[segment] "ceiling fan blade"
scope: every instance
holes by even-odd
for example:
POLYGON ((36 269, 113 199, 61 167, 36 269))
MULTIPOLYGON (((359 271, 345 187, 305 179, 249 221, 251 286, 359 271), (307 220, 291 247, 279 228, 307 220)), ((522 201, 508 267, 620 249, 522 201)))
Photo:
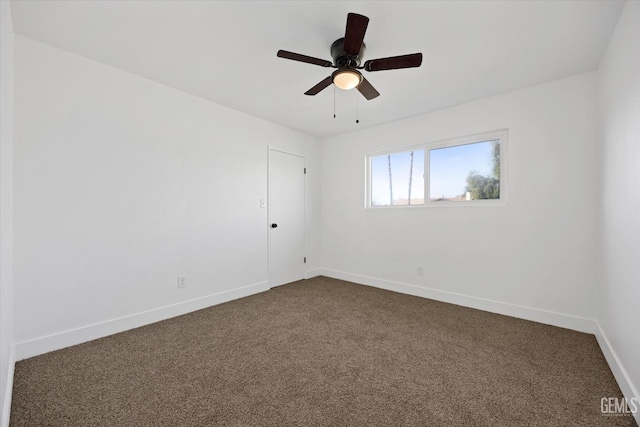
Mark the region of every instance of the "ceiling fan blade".
POLYGON ((358 86, 357 88, 360 93, 368 100, 374 99, 375 98, 379 96, 380 94, 371 84, 366 78, 362 77, 362 81, 361 82, 358 86))
POLYGON ((277 53, 277 56, 283 58, 303 62, 321 66, 326 67, 330 67, 333 65, 331 61, 321 59, 308 56, 287 51, 283 50, 279 50, 277 53))
POLYGON ((327 87, 332 84, 332 77, 330 76, 320 82, 306 92, 305 91, 305 95, 310 95, 312 96, 317 94, 321 91, 327 87))
POLYGON ((413 54, 392 57, 369 60, 365 62, 364 67, 365 71, 376 71, 407 68, 418 67, 422 64, 422 53, 417 53, 413 54))
POLYGON ((358 56, 363 43, 364 38, 369 20, 370 19, 365 16, 353 13, 348 13, 344 44, 344 51, 347 55, 354 56, 358 56))

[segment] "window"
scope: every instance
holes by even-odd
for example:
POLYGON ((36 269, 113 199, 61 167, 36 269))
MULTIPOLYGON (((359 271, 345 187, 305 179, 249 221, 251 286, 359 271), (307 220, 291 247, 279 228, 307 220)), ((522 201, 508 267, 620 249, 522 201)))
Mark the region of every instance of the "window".
POLYGON ((429 151, 429 166, 430 174, 429 178, 430 190, 429 201, 453 201, 488 200, 500 199, 500 139, 479 142, 433 149, 429 151))
POLYGON ((367 207, 391 206, 427 206, 432 205, 488 204, 503 203, 506 199, 506 161, 507 131, 502 131, 426 144, 406 149, 368 154, 367 207))
POLYGON ((402 152, 391 153, 384 155, 371 157, 371 181, 372 185, 371 206, 398 205, 424 205, 424 149, 402 152))

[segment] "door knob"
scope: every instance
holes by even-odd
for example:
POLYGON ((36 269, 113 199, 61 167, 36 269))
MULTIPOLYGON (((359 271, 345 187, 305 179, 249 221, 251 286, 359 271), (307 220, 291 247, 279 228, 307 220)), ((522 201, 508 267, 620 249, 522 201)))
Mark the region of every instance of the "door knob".
POLYGON ((278 225, 276 223, 272 223, 271 226, 271 228, 277 228, 278 225))

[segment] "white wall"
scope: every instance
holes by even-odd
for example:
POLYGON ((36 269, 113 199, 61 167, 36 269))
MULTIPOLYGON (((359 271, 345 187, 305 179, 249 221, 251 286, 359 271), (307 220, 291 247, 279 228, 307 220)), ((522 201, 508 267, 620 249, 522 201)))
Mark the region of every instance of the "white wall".
POLYGON ((0 406, 0 425, 7 426, 11 400, 12 382, 14 362, 12 350, 13 342, 13 313, 12 294, 13 290, 12 261, 13 233, 12 224, 13 207, 12 203, 13 185, 13 80, 14 54, 14 38, 11 15, 10 2, 0 1, 0 406))
POLYGON ((323 146, 323 177, 322 252, 324 273, 336 277, 572 328, 592 331, 595 314, 595 228, 597 223, 598 183, 597 165, 596 74, 589 73, 542 85, 328 139, 323 146), (428 142, 496 130, 509 128, 509 206, 364 209, 365 157, 367 152, 428 142), (425 277, 417 277, 417 265, 425 266, 425 277))
MULTIPOLYGON (((640 399, 640 331, 640 280, 638 272, 638 262, 640 254, 640 48, 640 2, 627 1, 599 69, 599 88, 603 138, 602 143, 603 170, 602 175, 602 287, 598 300, 598 320, 611 348, 615 360, 609 360, 627 397, 634 395, 640 399)), ((636 416, 640 424, 640 412, 636 416)))
POLYGON ((309 269, 319 266, 319 196, 320 149, 318 140, 47 45, 17 35, 16 40, 15 118, 15 337, 18 359, 237 297, 267 289, 267 209, 260 209, 260 199, 267 199, 267 157, 269 145, 307 156, 309 208, 309 269), (187 288, 177 289, 177 275, 187 275, 187 288))
MULTIPOLYGON (((640 148, 640 62, 636 40, 640 39, 640 2, 627 2, 599 72, 581 75, 325 140, 321 147, 318 140, 20 36, 16 37, 15 120, 15 341, 26 357, 267 288, 267 210, 259 208, 259 199, 266 199, 268 145, 306 155, 308 168, 308 269, 312 272, 586 331, 597 317, 605 337, 605 352, 626 396, 636 394, 640 380, 640 336, 634 330, 640 322, 637 306, 640 296, 634 262, 640 252, 640 148), (365 153, 505 128, 510 129, 508 206, 368 210, 364 208, 365 153), (176 288, 176 275, 187 274, 188 288, 176 288), (425 277, 416 276, 416 265, 425 265, 425 277), (600 148, 598 116, 601 120, 603 141, 600 148)), ((2 385, 10 371, 11 325, 12 63, 13 38, 7 2, 2 2, 1 216, 2 385)))

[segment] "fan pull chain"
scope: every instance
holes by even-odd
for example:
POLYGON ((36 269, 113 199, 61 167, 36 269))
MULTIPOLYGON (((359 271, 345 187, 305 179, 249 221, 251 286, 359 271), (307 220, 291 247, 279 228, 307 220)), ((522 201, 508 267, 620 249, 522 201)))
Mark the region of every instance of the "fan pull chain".
POLYGON ((359 95, 356 91, 356 122, 358 125, 359 121, 359 95))
POLYGON ((336 90, 335 85, 333 85, 334 93, 333 108, 334 106, 334 112, 333 116, 335 120, 336 117, 336 90))

